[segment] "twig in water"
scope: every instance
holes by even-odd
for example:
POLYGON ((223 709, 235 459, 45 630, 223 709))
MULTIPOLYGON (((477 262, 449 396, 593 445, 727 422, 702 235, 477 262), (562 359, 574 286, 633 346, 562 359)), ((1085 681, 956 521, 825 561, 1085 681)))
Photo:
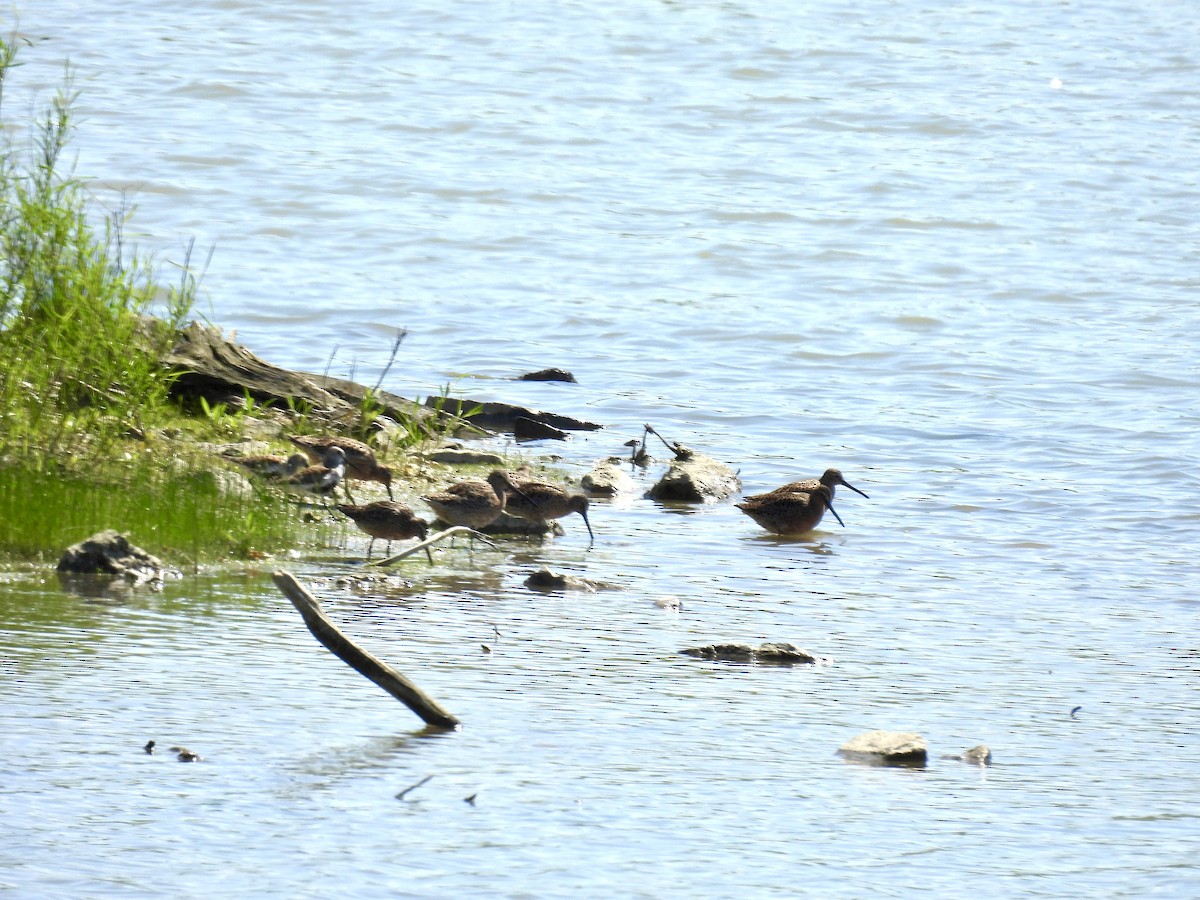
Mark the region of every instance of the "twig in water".
POLYGON ((653 434, 658 437, 663 444, 673 453, 676 459, 681 461, 689 459, 694 455, 694 451, 680 444, 669 442, 650 425, 644 425, 645 432, 653 434))
POLYGON ((423 785, 432 779, 433 775, 429 775, 407 788, 403 790, 396 795, 396 799, 401 800, 410 792, 423 785))
POLYGON ((381 372, 378 380, 373 390, 378 393, 387 374, 394 363, 401 344, 407 335, 407 328, 400 328, 397 332, 388 361, 381 372))

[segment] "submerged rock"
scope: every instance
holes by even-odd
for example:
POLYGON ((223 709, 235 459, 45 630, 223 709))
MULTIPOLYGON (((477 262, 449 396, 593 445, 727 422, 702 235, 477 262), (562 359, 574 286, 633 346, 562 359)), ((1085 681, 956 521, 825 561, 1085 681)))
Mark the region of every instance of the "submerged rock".
POLYGON ((776 642, 768 642, 755 647, 748 644, 715 644, 683 649, 682 654, 704 659, 735 662, 782 665, 823 663, 829 661, 820 658, 790 643, 776 642))
POLYGON ((740 479, 730 467, 700 454, 691 454, 688 458, 675 460, 665 474, 647 493, 647 498, 663 501, 706 502, 724 499, 740 491, 742 486, 740 479))
POLYGON ((124 577, 135 583, 160 581, 164 578, 163 564, 158 558, 131 544, 125 536, 111 529, 96 534, 66 549, 57 566, 59 573, 82 574, 94 574, 124 577))
POLYGON ((873 765, 923 768, 927 761, 927 747, 925 739, 918 734, 876 730, 858 735, 840 747, 836 753, 848 759, 873 765))
POLYGON ((980 766, 989 766, 992 762, 992 756, 989 746, 981 744, 964 751, 960 754, 946 754, 941 758, 960 761, 968 764, 980 766))
POLYGON ((525 585, 532 590, 547 591, 563 591, 572 590, 588 592, 595 592, 598 586, 584 579, 556 572, 546 567, 543 567, 529 576, 525 581, 525 585))
POLYGON ((575 378, 571 372, 559 368, 553 367, 533 372, 527 373, 520 376, 517 380, 524 381, 551 381, 571 383, 577 383, 575 378))

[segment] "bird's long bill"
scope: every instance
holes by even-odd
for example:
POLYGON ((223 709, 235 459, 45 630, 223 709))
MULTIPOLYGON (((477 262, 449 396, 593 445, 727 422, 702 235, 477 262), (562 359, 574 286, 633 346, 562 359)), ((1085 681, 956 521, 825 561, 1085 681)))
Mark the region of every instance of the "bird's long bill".
POLYGON ((831 503, 827 502, 826 505, 829 512, 832 513, 839 523, 844 528, 845 526, 839 515, 833 507, 831 503))
POLYGON ((846 482, 843 479, 842 485, 859 494, 865 498, 870 499, 868 495, 863 491, 846 482))
POLYGON ((594 543, 594 534, 590 525, 586 511, 580 510, 580 514, 584 521, 587 528, 589 532, 591 543, 594 543))

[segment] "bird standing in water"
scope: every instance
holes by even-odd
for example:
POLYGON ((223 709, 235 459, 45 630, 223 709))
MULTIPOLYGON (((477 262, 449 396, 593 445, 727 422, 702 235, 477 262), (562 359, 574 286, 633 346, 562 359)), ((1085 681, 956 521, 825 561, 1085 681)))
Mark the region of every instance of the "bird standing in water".
POLYGON ((855 487, 845 480, 840 470, 831 468, 826 470, 819 478, 791 482, 768 493, 787 493, 798 492, 811 493, 823 485, 829 488, 831 501, 835 495, 837 486, 844 486, 866 498, 870 498, 865 492, 855 487))
POLYGON ((452 526, 463 526, 478 530, 494 522, 504 510, 508 499, 519 490, 508 475, 502 470, 494 470, 485 481, 467 480, 455 483, 440 491, 421 497, 429 505, 440 520, 452 526))
POLYGON ((544 523, 567 516, 572 513, 580 514, 594 544, 594 535, 588 518, 589 500, 586 496, 570 493, 563 488, 549 483, 530 480, 518 480, 513 482, 520 492, 509 496, 506 509, 509 514, 524 519, 544 523))
MULTIPOLYGON (((370 559, 374 541, 381 538, 387 541, 387 552, 390 556, 390 548, 392 540, 405 540, 413 538, 425 539, 428 532, 428 523, 415 515, 406 504, 390 501, 379 501, 364 505, 337 504, 337 509, 354 521, 358 528, 371 537, 366 558, 370 559)), ((431 555, 426 547, 427 554, 432 563, 431 555)))
POLYGON ((784 535, 795 535, 812 531, 820 522, 827 508, 844 527, 844 523, 832 506, 832 494, 829 486, 819 485, 813 492, 796 491, 784 493, 772 492, 747 498, 736 506, 763 528, 771 532, 784 535))

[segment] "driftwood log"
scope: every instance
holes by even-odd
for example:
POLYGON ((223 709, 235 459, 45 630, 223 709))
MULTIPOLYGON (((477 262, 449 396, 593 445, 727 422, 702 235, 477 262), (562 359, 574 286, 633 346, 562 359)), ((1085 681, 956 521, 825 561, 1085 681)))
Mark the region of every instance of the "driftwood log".
POLYGON ((450 729, 459 727, 459 720, 441 707, 418 687, 393 668, 357 646, 337 628, 321 609, 318 600, 301 585, 291 573, 281 570, 273 573, 273 581, 301 615, 307 627, 320 643, 353 669, 401 701, 429 725, 450 729))
MULTIPOLYGON (((211 404, 241 400, 247 392, 257 404, 272 402, 276 409, 286 410, 289 398, 310 404, 312 416, 334 424, 354 422, 359 418, 360 407, 369 390, 363 385, 337 378, 287 370, 266 362, 243 346, 225 337, 218 329, 193 322, 178 335, 174 347, 164 356, 163 363, 175 377, 171 390, 177 398, 193 402, 202 397, 211 404)), ((433 419, 446 418, 448 414, 426 408, 408 399, 381 390, 371 392, 371 399, 379 405, 381 414, 396 421, 417 417, 433 419)))

